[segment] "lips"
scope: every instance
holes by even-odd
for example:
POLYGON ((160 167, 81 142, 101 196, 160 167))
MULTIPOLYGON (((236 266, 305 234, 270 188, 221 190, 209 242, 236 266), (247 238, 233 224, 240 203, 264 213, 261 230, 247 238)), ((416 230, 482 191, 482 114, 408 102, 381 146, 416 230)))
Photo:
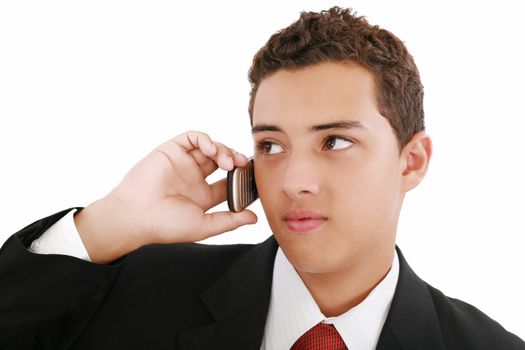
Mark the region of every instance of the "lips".
POLYGON ((295 220, 314 219, 326 219, 326 217, 318 212, 302 209, 294 209, 296 210, 291 210, 287 212, 284 216, 284 220, 295 220))
POLYGON ((301 209, 297 209, 288 211, 283 218, 289 229, 290 230, 296 232, 306 232, 314 229, 323 224, 327 219, 325 216, 318 212, 307 210, 301 209))

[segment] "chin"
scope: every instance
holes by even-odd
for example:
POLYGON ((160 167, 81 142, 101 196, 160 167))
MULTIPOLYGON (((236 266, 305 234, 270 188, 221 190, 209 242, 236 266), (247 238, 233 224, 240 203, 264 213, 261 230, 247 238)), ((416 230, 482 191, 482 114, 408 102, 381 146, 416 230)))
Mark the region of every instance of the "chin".
POLYGON ((311 245, 285 244, 288 242, 283 242, 280 246, 287 258, 296 270, 307 273, 329 273, 338 270, 343 265, 339 254, 334 254, 333 250, 329 251, 321 251, 317 245, 311 245))

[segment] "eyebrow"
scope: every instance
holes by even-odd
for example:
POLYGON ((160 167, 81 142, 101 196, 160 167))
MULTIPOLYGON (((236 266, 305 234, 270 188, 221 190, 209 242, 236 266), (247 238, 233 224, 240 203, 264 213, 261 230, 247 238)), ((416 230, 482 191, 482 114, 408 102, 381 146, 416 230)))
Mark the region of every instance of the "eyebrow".
MULTIPOLYGON (((307 130, 311 133, 320 131, 325 130, 333 129, 368 130, 361 122, 357 121, 336 121, 327 123, 310 126, 307 130)), ((279 126, 267 124, 259 124, 252 127, 252 135, 260 132, 269 131, 273 131, 285 133, 279 126)))

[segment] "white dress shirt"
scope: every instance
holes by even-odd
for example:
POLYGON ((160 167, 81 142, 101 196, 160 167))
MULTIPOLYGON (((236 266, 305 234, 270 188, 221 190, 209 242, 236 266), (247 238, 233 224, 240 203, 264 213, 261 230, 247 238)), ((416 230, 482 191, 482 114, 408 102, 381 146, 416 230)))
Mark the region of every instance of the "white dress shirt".
POLYGON ((371 350, 375 349, 393 298, 399 274, 399 264, 396 251, 391 269, 384 278, 361 303, 337 317, 327 317, 323 315, 312 296, 293 266, 279 247, 276 255, 274 268, 269 311, 267 318, 261 350, 270 350, 290 349, 298 338, 320 322, 333 323, 349 350, 371 350))
POLYGON ((42 234, 39 238, 33 241, 29 249, 31 252, 42 254, 59 254, 73 256, 87 261, 91 261, 87 251, 81 239, 75 224, 73 216, 77 209, 73 209, 42 234))
MULTIPOLYGON (((349 350, 371 350, 375 349, 393 298, 399 274, 399 263, 397 253, 395 253, 391 269, 385 277, 370 293, 361 303, 337 317, 328 317, 324 316, 293 266, 279 247, 275 259, 269 310, 267 317, 261 350, 278 350, 289 349, 300 336, 320 322, 333 323, 349 350)), ((31 244, 30 250, 36 253, 45 254, 60 254, 74 256, 84 260, 91 261, 76 228, 73 217, 77 209, 73 209, 45 232, 31 244)))

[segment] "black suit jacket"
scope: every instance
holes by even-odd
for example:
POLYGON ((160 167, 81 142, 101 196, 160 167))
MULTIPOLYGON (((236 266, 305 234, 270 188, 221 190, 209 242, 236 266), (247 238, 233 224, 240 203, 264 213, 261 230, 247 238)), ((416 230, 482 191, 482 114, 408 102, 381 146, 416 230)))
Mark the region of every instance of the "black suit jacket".
MULTIPOLYGON (((247 349, 259 349, 262 339, 269 305, 274 259, 278 246, 273 236, 260 244, 210 245, 191 243, 146 246, 108 265, 100 265, 61 255, 40 255, 29 252, 26 248, 48 228, 67 213, 68 209, 35 222, 13 235, 0 250, 0 349, 247 349)), ((420 279, 410 268, 398 247, 400 266, 399 279, 391 307, 381 334, 377 348, 382 350, 411 349, 437 350, 442 349, 525 349, 525 343, 471 305, 446 296, 420 279)))

